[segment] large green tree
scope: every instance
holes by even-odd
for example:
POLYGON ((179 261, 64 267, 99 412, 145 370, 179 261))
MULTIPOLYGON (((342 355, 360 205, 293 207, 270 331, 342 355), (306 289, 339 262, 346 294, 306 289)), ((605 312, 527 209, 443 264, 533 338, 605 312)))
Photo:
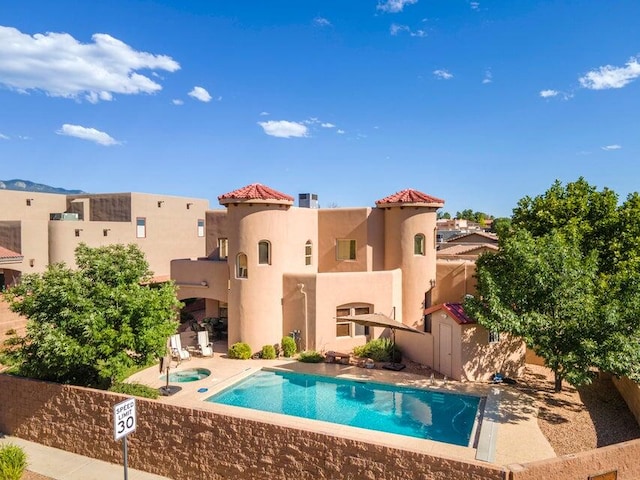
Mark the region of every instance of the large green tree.
POLYGON ((28 317, 27 332, 19 353, 20 373, 31 377, 68 383, 106 388, 123 376, 131 367, 149 364, 155 358, 165 353, 166 338, 177 330, 176 312, 180 305, 173 284, 149 285, 151 274, 143 253, 134 245, 116 245, 94 248, 82 244, 75 249, 77 269, 72 269, 63 264, 51 264, 43 274, 31 274, 23 276, 20 284, 4 293, 12 310, 28 317))
POLYGON ((511 226, 500 232, 500 251, 495 258, 480 257, 477 268, 478 296, 468 302, 468 309, 490 328, 515 333, 523 337, 556 373, 556 388, 560 388, 562 377, 577 385, 590 379, 586 372, 589 367, 598 367, 618 375, 626 375, 640 381, 640 198, 637 193, 632 194, 619 206, 617 194, 608 188, 599 191, 581 178, 564 186, 558 180, 542 195, 522 198, 514 210, 511 226))

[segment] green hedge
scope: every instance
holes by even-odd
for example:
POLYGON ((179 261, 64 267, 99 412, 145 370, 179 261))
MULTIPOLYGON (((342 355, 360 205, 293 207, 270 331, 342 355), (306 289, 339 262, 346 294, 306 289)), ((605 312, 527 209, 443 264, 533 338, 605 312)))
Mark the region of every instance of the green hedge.
POLYGON ((109 391, 130 395, 154 399, 156 399, 159 397, 159 393, 157 389, 138 383, 131 383, 117 382, 112 385, 109 389, 109 391))
POLYGON ((228 350, 227 354, 228 358, 235 359, 248 359, 252 356, 252 352, 250 347, 247 343, 239 342, 232 345, 228 350))

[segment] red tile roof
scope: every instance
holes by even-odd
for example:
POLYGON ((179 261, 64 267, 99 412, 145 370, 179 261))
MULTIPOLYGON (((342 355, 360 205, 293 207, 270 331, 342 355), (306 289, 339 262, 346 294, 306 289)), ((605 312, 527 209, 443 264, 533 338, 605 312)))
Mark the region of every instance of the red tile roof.
POLYGON ((6 248, 0 246, 0 262, 3 261, 14 261, 18 262, 23 260, 23 256, 20 254, 6 248))
POLYGON ((267 186, 258 183, 254 183, 228 193, 219 196, 218 199, 223 205, 237 201, 247 201, 252 200, 264 203, 272 200, 278 203, 293 204, 294 199, 293 197, 277 191, 267 186))
POLYGON ((434 197, 413 189, 406 189, 386 197, 375 202, 377 206, 392 206, 406 204, 432 206, 444 206, 444 200, 434 197))
POLYGON ((445 310, 449 315, 452 318, 459 324, 473 324, 477 323, 475 319, 470 318, 464 311, 463 305, 459 303, 445 303, 433 306, 424 310, 425 315, 431 314, 437 311, 441 310, 445 310))

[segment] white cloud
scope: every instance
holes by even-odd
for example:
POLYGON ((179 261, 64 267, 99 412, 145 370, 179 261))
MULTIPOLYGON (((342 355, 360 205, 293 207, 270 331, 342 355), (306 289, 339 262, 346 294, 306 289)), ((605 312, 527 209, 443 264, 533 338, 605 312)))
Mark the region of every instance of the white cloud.
POLYGON ((343 131, 345 130, 339 129, 335 132, 338 134, 344 134, 347 132, 343 131))
POLYGON ((622 146, 615 144, 611 144, 613 145, 609 145, 601 147, 601 149, 607 151, 618 150, 622 148, 622 146))
POLYGON ((173 99, 172 102, 174 105, 183 105, 184 103, 184 101, 180 99, 173 99))
POLYGON ((472 10, 479 10, 480 4, 480 3, 476 1, 472 1, 471 3, 470 1, 470 6, 472 10))
POLYGON ((10 137, 1 133, 0 134, 0 139, 3 140, 9 140, 10 138, 10 137))
POLYGON ((448 80, 454 77, 455 76, 448 71, 444 69, 438 69, 433 71, 434 76, 435 76, 440 79, 448 80))
POLYGON ((92 141, 101 145, 107 146, 117 145, 121 143, 119 142, 106 133, 93 128, 89 128, 77 125, 65 124, 56 133, 56 134, 74 137, 85 140, 92 141))
POLYGON ((400 24, 393 23, 390 27, 390 34, 394 36, 404 32, 408 33, 411 37, 423 37, 427 36, 427 31, 420 29, 413 31, 409 26, 400 24))
POLYGON ((283 138, 300 137, 304 137, 308 136, 308 128, 301 123, 283 120, 277 121, 273 121, 259 122, 258 123, 263 129, 266 134, 271 136, 283 138))
POLYGON ((486 70, 485 73, 484 77, 482 81, 482 84, 487 84, 492 83, 492 74, 491 70, 486 70))
POLYGON ((200 101, 205 103, 210 102, 212 98, 208 91, 202 87, 198 86, 196 86, 187 94, 190 96, 200 101))
POLYGON ((599 90, 615 88, 622 88, 640 76, 640 64, 637 57, 631 57, 624 67, 618 67, 607 65, 591 71, 579 79, 581 85, 586 88, 594 90, 599 90))
POLYGON ((333 124, 328 122, 324 122, 326 123, 321 123, 321 127, 326 128, 334 128, 337 126, 333 124))
POLYGON ((27 93, 32 90, 42 91, 51 96, 70 98, 84 98, 93 103, 112 100, 114 94, 126 94, 155 93, 163 88, 148 76, 137 73, 141 70, 162 70, 173 72, 180 69, 180 65, 169 56, 137 51, 123 42, 107 34, 97 33, 92 36, 93 43, 82 43, 66 33, 25 34, 14 28, 0 26, 0 83, 21 93, 27 93))
POLYGON ((262 116, 266 116, 270 115, 270 113, 265 111, 263 111, 258 115, 262 116))
POLYGON ((543 90, 539 92, 540 97, 545 98, 549 98, 557 96, 561 93, 560 92, 555 90, 549 89, 545 90, 543 90))
POLYGON ((379 10, 389 13, 397 13, 402 11, 406 5, 416 4, 418 0, 385 0, 379 2, 376 8, 379 10))
POLYGON ((327 27, 332 26, 331 22, 327 19, 322 17, 316 17, 313 22, 314 22, 315 25, 319 27, 327 27))

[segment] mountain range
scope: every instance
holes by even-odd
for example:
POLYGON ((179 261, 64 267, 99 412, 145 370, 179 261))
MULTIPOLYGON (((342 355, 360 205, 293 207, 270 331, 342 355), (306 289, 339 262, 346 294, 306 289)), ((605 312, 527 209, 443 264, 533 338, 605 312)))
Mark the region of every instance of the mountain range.
POLYGON ((26 180, 16 179, 10 180, 0 180, 0 189, 35 192, 61 194, 77 194, 86 193, 81 190, 70 190, 37 183, 26 180))

